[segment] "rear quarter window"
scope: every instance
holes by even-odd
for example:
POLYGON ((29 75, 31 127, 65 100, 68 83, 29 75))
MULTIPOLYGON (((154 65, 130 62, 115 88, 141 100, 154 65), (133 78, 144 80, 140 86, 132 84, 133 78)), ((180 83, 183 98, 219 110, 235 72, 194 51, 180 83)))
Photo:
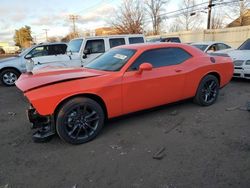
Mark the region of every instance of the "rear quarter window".
POLYGON ((111 48, 118 46, 126 44, 125 43, 125 39, 123 38, 112 38, 114 39, 109 39, 110 48, 111 48))
POLYGON ((129 37, 129 44, 143 43, 144 43, 144 38, 142 37, 129 37))
POLYGON ((155 49, 146 51, 141 54, 135 61, 129 69, 130 71, 133 70, 138 70, 140 65, 145 62, 150 63, 152 64, 153 68, 175 65, 180 64, 185 61, 192 57, 191 54, 180 48, 162 48, 158 49, 155 49))

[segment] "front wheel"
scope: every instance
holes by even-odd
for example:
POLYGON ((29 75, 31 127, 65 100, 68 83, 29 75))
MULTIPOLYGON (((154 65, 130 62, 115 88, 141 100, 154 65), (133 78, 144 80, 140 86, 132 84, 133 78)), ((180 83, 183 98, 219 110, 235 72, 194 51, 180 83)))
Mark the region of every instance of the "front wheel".
POLYGON ((65 141, 71 144, 81 144, 89 141, 95 138, 101 130, 104 124, 104 112, 101 106, 95 101, 89 98, 74 98, 65 103, 60 109, 57 115, 56 122, 56 127, 58 135, 65 141))
POLYGON ((20 75, 20 73, 14 69, 7 69, 3 70, 0 74, 1 83, 6 86, 13 86, 15 85, 15 81, 17 80, 20 75))
POLYGON ((206 75, 201 81, 197 90, 196 95, 194 99, 194 102, 202 106, 208 106, 213 104, 217 99, 219 92, 219 82, 217 78, 215 76, 211 75, 206 75))

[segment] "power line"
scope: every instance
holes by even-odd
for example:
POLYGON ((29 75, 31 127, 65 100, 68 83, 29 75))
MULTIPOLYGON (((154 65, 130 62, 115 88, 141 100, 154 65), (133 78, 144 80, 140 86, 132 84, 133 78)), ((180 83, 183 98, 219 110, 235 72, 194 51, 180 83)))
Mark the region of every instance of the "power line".
MULTIPOLYGON (((212 6, 211 7, 219 5, 224 5, 237 2, 242 1, 240 0, 236 0, 225 2, 219 2, 217 1, 221 1, 219 0, 213 0, 211 5, 210 5, 209 4, 209 2, 205 2, 188 7, 180 9, 173 11, 160 14, 159 17, 161 17, 163 19, 167 19, 179 16, 183 14, 183 11, 187 11, 191 9, 192 11, 192 12, 205 10, 209 8, 209 6, 212 6), (208 4, 208 5, 204 6, 201 5, 206 5, 204 4, 208 4), (217 4, 214 2, 218 2, 217 4), (168 16, 169 15, 171 16, 168 16)), ((145 23, 147 23, 151 21, 151 19, 150 18, 145 20, 145 23)), ((194 15, 196 14, 191 14, 194 15)))

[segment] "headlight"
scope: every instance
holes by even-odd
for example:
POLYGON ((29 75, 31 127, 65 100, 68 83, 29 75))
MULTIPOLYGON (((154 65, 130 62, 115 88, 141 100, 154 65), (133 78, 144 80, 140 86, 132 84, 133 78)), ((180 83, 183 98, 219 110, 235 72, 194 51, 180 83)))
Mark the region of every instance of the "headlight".
POLYGON ((250 60, 247 60, 245 64, 246 65, 250 65, 250 60))
POLYGON ((32 72, 32 71, 34 67, 34 61, 31 59, 27 59, 26 62, 26 69, 28 73, 32 72))
POLYGON ((243 60, 236 60, 233 62, 235 66, 242 66, 244 62, 243 60))

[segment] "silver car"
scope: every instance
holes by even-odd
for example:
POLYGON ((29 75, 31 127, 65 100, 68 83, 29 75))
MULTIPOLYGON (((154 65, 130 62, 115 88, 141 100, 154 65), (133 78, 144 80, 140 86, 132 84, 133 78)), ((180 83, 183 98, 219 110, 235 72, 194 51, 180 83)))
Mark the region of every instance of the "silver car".
POLYGON ((222 42, 218 42, 212 41, 210 42, 205 42, 195 43, 191 43, 191 45, 205 52, 206 53, 210 53, 221 50, 230 49, 231 49, 231 46, 228 45, 222 42))
MULTIPOLYGON (((26 60, 35 57, 40 57, 42 56, 47 58, 44 58, 44 61, 48 61, 53 62, 55 58, 57 60, 56 55, 61 54, 65 54, 66 52, 67 44, 65 43, 44 43, 42 44, 36 45, 29 48, 25 50, 21 53, 20 54, 13 57, 7 58, 0 60, 0 81, 3 85, 8 86, 13 86, 20 75, 22 73, 26 72, 26 60)), ((44 62, 40 62, 38 63, 42 63, 44 62)))

